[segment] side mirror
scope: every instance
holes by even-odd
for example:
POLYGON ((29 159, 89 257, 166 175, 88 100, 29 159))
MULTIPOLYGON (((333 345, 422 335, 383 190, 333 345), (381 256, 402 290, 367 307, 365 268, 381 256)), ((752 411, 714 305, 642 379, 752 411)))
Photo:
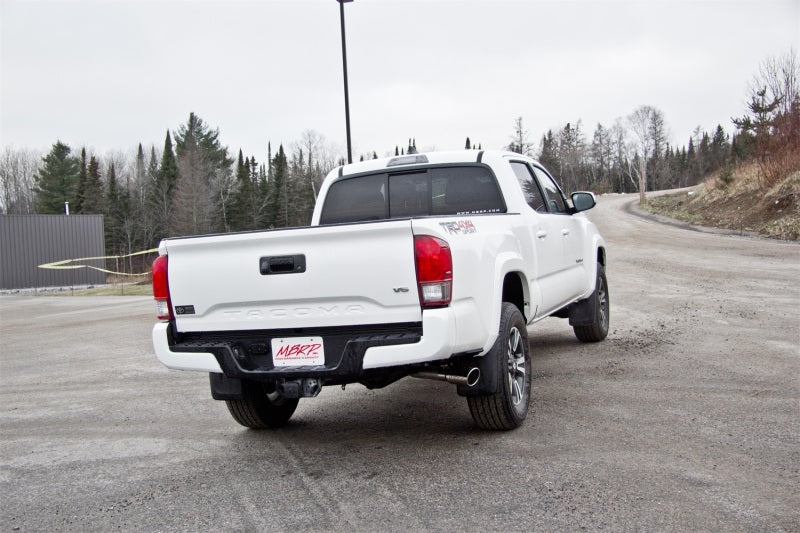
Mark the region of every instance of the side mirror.
POLYGON ((592 208, 596 205, 596 199, 594 194, 590 192, 575 192, 571 194, 571 198, 575 212, 579 212, 588 210, 592 208))

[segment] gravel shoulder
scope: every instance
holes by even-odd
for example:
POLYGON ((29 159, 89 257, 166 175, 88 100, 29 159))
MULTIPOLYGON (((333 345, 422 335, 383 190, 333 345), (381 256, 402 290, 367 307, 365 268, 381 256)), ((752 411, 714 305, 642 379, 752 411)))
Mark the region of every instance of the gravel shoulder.
POLYGON ((611 330, 607 341, 589 345, 578 343, 564 320, 549 319, 529 327, 534 366, 532 411, 522 429, 494 434, 475 430, 465 402, 449 384, 408 379, 381 390, 326 388, 318 398, 302 401, 291 424, 278 431, 254 432, 239 427, 230 419, 224 404, 211 400, 206 375, 165 370, 155 359, 150 342, 154 308, 150 298, 0 296, 0 531, 210 530, 375 531, 414 530, 511 531, 602 530, 797 531, 800 520, 800 320, 795 308, 800 300, 800 245, 698 232, 631 215, 626 209, 635 196, 605 196, 589 214, 608 241, 611 330))

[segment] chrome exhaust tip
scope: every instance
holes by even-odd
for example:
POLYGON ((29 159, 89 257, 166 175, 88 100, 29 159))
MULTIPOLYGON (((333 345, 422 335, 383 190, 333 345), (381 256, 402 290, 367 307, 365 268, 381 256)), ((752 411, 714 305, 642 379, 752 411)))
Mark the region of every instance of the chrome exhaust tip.
POLYGON ((472 367, 468 372, 466 376, 466 385, 470 387, 474 386, 479 382, 481 375, 480 369, 477 367, 472 367))
POLYGON ((480 379, 481 374, 479 368, 473 367, 468 371, 466 376, 453 375, 430 372, 421 372, 410 374, 411 377, 448 382, 452 384, 461 385, 471 387, 477 384, 480 379))

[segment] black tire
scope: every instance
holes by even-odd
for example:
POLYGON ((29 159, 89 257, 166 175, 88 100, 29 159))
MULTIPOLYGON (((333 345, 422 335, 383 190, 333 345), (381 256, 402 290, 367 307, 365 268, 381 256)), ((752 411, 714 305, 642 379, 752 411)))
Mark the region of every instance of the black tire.
POLYGON ((497 388, 495 394, 467 397, 467 402, 474 421, 480 428, 490 430, 509 430, 519 427, 527 416, 531 391, 531 363, 526 324, 520 311, 514 304, 503 302, 501 312, 501 317, 498 337, 493 347, 484 357, 494 358, 497 370, 497 388))
POLYGON ((579 325, 573 326, 574 332, 579 341, 586 342, 598 342, 606 338, 608 333, 610 317, 610 307, 608 287, 603 264, 597 264, 597 279, 595 289, 593 293, 588 300, 592 306, 592 323, 589 325, 579 325))
POLYGON ((227 406, 232 417, 241 425, 253 429, 277 428, 285 425, 296 409, 299 399, 291 399, 281 396, 275 389, 273 384, 242 381, 242 400, 226 400, 227 406))

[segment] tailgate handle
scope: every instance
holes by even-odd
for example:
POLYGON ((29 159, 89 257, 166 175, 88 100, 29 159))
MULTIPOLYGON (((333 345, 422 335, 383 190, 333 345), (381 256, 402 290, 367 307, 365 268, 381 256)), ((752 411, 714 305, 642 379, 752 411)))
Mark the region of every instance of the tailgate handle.
POLYGON ((263 275, 282 274, 301 273, 306 271, 306 260, 305 255, 301 254, 265 257, 260 258, 259 264, 260 266, 260 273, 263 275))

